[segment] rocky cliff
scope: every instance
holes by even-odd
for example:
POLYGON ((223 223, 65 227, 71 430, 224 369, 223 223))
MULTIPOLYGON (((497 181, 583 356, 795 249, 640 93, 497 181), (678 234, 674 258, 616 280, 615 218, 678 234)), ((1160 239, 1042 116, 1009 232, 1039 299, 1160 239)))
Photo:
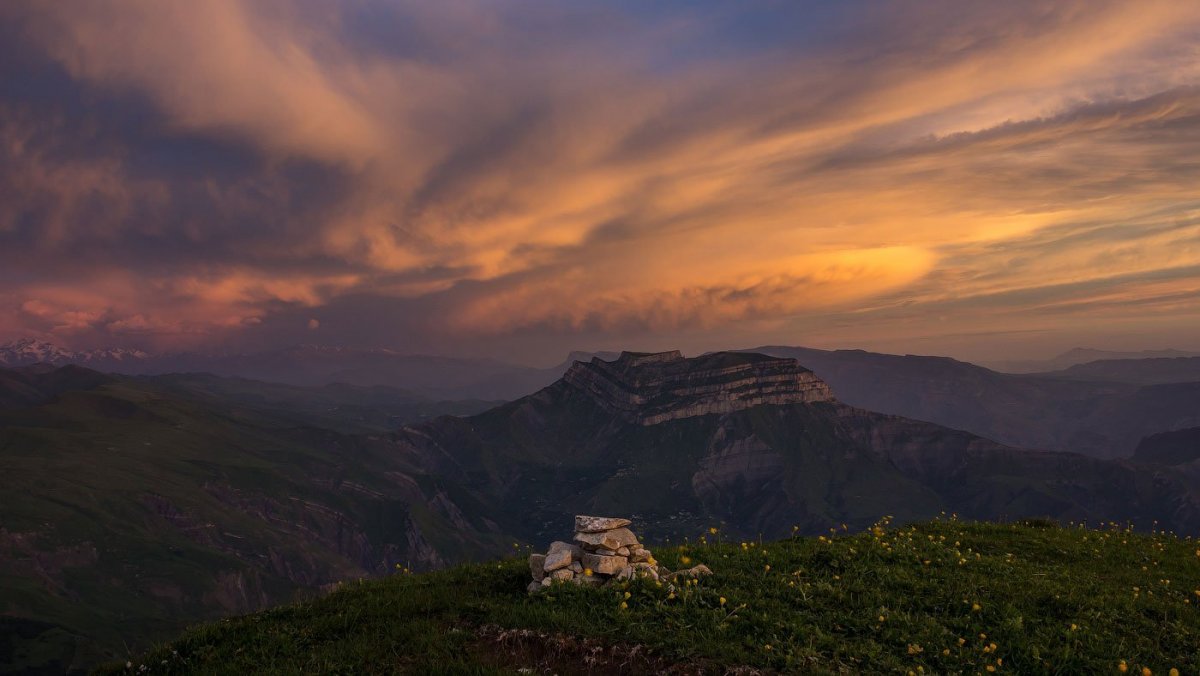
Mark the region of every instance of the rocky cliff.
POLYGON ((714 414, 726 414, 765 404, 788 404, 832 401, 834 397, 828 386, 794 359, 768 357, 760 354, 716 353, 686 360, 678 350, 659 353, 640 353, 624 352, 615 360, 608 362, 595 357, 589 362, 575 362, 563 377, 566 383, 592 396, 601 407, 629 421, 648 426, 668 421, 714 414))

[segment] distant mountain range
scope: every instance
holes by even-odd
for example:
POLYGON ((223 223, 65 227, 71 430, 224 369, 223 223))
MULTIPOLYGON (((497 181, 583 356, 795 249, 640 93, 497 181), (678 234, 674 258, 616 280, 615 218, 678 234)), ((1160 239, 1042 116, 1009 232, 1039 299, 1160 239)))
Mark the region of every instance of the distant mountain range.
POLYGON ((0 346, 0 366, 14 367, 43 363, 57 365, 76 364, 104 372, 134 375, 198 372, 301 386, 320 386, 338 383, 361 386, 398 386, 425 397, 440 399, 513 399, 543 387, 559 376, 568 364, 549 369, 539 369, 492 360, 404 354, 385 349, 366 349, 312 345, 302 345, 255 353, 152 353, 136 350, 110 349, 87 351, 72 351, 41 341, 25 339, 0 346))
POLYGON ((1189 366, 1200 359, 1186 358, 1099 362, 1054 373, 1006 374, 946 357, 888 355, 855 350, 832 351, 782 346, 762 346, 749 351, 794 358, 828 382, 840 400, 861 408, 923 420, 971 432, 1013 446, 1077 452, 1101 458, 1128 457, 1142 437, 1159 432, 1200 425, 1200 374, 1189 373, 1189 366), (1092 366, 1113 376, 1111 381, 1087 377, 1092 366), (1171 361, 1175 369, 1164 367, 1163 361, 1171 361))
MULTIPOLYGON (((1013 446, 1077 452, 1104 458, 1127 457, 1143 437, 1159 432, 1200 425, 1200 357, 1186 357, 1181 350, 1123 354, 1077 348, 1057 358, 1061 362, 1118 354, 1175 355, 1094 361, 1048 372, 1009 374, 944 357, 881 354, 855 350, 830 351, 788 346, 763 346, 752 351, 797 359, 827 382, 841 400, 866 409, 923 420, 970 432, 1013 446)), ((539 369, 492 360, 408 355, 389 350, 304 345, 252 354, 158 354, 116 349, 74 353, 43 342, 27 340, 0 346, 0 366, 37 363, 78 364, 101 371, 128 374, 207 373, 303 387, 342 385, 397 388, 422 400, 487 401, 512 400, 543 388, 562 376, 573 362, 598 356, 611 361, 617 353, 573 353, 558 366, 539 369)))
POLYGON ((1200 357, 1200 352, 1170 349, 1162 350, 1127 351, 1114 351, 1085 348, 1074 348, 1047 360, 1012 360, 989 362, 982 362, 982 365, 1000 372, 1009 373, 1036 373, 1058 371, 1090 362, 1109 360, 1136 360, 1161 358, 1200 357))
POLYGON ((22 366, 43 363, 56 365, 75 364, 109 368, 113 366, 123 364, 134 367, 151 359, 152 355, 141 350, 117 348, 100 349, 87 351, 78 351, 66 349, 47 342, 34 339, 22 339, 16 341, 0 345, 0 366, 22 366))

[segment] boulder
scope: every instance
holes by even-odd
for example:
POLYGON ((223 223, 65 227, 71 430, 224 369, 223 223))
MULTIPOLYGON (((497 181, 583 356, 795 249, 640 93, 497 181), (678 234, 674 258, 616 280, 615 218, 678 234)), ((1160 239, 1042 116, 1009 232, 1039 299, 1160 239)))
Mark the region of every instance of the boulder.
POLYGON ((582 553, 578 546, 568 543, 560 541, 552 543, 544 561, 543 568, 548 573, 563 568, 569 567, 572 562, 579 559, 582 553))
POLYGON ((582 559, 582 563, 585 568, 592 570, 594 574, 603 575, 611 575, 617 573, 629 563, 626 557, 604 555, 589 553, 584 553, 582 559))
POLYGON ((615 529, 630 525, 632 523, 629 519, 608 517, 601 517, 581 515, 575 515, 575 531, 582 533, 597 533, 615 529))
POLYGON ((630 547, 639 545, 637 538, 629 529, 623 528, 597 533, 576 532, 574 539, 579 542, 595 547, 607 549, 615 552, 622 547, 630 547))
POLYGON ((712 571, 705 564, 699 564, 691 568, 678 571, 670 575, 671 578, 684 577, 688 577, 697 578, 705 576, 712 575, 712 571))
POLYGON ((544 564, 546 559, 544 554, 530 554, 529 561, 529 566, 532 577, 535 582, 540 582, 545 574, 544 564))
POLYGON ((551 578, 556 581, 564 581, 571 580, 575 575, 573 571, 568 568, 561 568, 563 569, 558 569, 549 574, 551 578))

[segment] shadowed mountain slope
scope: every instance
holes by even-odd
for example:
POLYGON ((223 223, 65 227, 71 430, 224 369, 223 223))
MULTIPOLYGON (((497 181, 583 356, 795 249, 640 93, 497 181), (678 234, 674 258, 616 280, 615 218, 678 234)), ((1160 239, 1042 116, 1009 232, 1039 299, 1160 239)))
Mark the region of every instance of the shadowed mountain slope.
POLYGON ((828 383, 840 401, 871 410, 909 417, 969 431, 1014 446, 1076 452, 1103 458, 1130 456, 1139 440, 1147 435, 1200 424, 1200 383, 1177 383, 1152 385, 1066 378, 1058 374, 1020 375, 1005 374, 945 357, 887 355, 856 350, 829 351, 806 348, 771 346, 752 351, 797 359, 828 383))
MULTIPOLYGON (((427 569, 502 551, 509 542, 486 517, 487 511, 455 487, 409 469, 393 456, 371 456, 355 438, 305 424, 302 391, 289 389, 286 400, 247 401, 277 391, 273 386, 207 377, 123 378, 70 366, 0 370, 0 567, 0 673, 21 667, 14 660, 50 656, 34 664, 54 674, 92 664, 99 658, 168 634, 193 621, 263 608, 342 580, 384 573, 396 564, 427 569)), ((361 411, 324 411, 322 420, 361 430, 361 411)), ((306 406, 321 407, 334 403, 339 392, 362 404, 360 391, 318 391, 306 406)))
POLYGON ((1059 371, 1038 375, 1068 379, 1130 383, 1146 385, 1174 383, 1200 382, 1200 356, 1181 356, 1156 358, 1099 360, 1073 366, 1059 371))

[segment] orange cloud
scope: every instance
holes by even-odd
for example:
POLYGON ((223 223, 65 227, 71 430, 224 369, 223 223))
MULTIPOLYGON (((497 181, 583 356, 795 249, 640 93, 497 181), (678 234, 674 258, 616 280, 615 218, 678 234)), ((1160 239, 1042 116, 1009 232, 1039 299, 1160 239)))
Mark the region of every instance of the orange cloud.
MULTIPOLYGON (((187 4, 103 1, 0 9, 26 26, 31 40, 80 87, 141 95, 162 117, 162 134, 246 151, 238 166, 180 180, 140 170, 139 137, 118 151, 68 156, 43 142, 47 123, 10 102, 0 128, 0 153, 16 167, 0 181, 16 198, 0 206, 0 234, 40 218, 36 241, 47 257, 65 256, 82 241, 116 249, 126 242, 178 252, 170 264, 142 264, 117 293, 70 303, 36 295, 56 285, 36 275, 13 285, 23 313, 61 331, 75 324, 147 331, 234 330, 288 309, 321 307, 360 295, 407 299, 430 312, 422 329, 495 335, 536 327, 605 333, 720 331, 749 321, 804 326, 838 337, 846 324, 918 335, 934 322, 959 333, 990 324, 985 314, 1024 315, 1033 327, 1047 311, 1079 323, 1080 309, 1154 298, 1180 312, 1193 277, 1137 284, 1118 294, 1108 283, 1186 269, 1195 258, 1194 186, 1200 177, 1200 60, 1194 47, 1200 6, 1169 0, 1140 2, 882 3, 826 26, 837 44, 780 32, 756 45, 704 11, 648 18, 602 5, 563 8, 543 3, 325 3, 223 0, 187 4), (363 11, 397 34, 377 45, 353 18, 363 11), (699 56, 695 45, 711 44, 720 57, 699 56)), ((94 280, 126 279, 115 261, 88 259, 94 280)), ((753 6, 728 12, 803 11, 753 6)))
POLYGON ((912 282, 927 272, 934 262, 930 252, 904 247, 882 249, 843 251, 763 261, 742 270, 695 265, 687 268, 685 277, 668 280, 664 270, 641 269, 635 264, 620 270, 614 269, 599 284, 593 270, 577 270, 525 283, 501 294, 490 294, 468 305, 454 320, 454 328, 486 333, 503 332, 529 325, 545 325, 560 328, 614 330, 629 327, 657 331, 689 327, 712 327, 747 319, 794 314, 805 311, 842 306, 912 282))

